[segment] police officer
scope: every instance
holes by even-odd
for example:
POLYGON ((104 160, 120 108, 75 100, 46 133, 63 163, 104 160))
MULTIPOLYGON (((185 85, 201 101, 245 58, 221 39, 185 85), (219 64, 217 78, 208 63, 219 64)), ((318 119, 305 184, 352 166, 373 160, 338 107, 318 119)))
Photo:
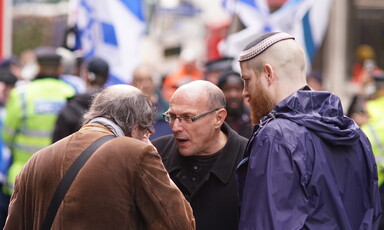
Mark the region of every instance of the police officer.
POLYGON ((60 56, 56 53, 55 48, 43 46, 36 49, 35 52, 39 68, 37 76, 30 82, 15 88, 11 91, 8 102, 6 106, 6 113, 3 134, 4 140, 11 150, 13 161, 8 172, 7 179, 7 184, 4 188, 6 193, 12 195, 14 181, 16 176, 24 165, 35 152, 50 144, 53 129, 59 112, 66 103, 68 99, 74 96, 75 92, 73 87, 58 78, 61 72, 60 60, 60 56))

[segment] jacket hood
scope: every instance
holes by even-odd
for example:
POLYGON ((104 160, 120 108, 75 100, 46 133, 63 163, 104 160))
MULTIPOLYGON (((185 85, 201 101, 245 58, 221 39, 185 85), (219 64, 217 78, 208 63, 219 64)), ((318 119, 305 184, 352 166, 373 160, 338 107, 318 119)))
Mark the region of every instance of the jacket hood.
POLYGON ((269 115, 265 117, 261 120, 261 126, 272 118, 280 118, 287 119, 309 129, 326 142, 335 145, 349 146, 354 144, 360 139, 360 133, 358 125, 351 119, 345 116, 344 115, 340 99, 335 95, 331 93, 322 91, 299 90, 275 106, 269 115))

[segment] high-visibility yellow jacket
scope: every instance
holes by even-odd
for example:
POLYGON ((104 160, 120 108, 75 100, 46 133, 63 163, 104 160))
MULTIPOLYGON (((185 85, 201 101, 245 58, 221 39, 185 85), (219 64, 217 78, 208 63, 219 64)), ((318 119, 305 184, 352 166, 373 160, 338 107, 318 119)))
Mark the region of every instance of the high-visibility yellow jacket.
POLYGON ((24 165, 35 152, 51 144, 52 134, 58 114, 61 109, 66 103, 68 98, 73 97, 75 92, 72 86, 56 78, 47 77, 35 80, 25 85, 14 88, 11 92, 6 107, 6 115, 4 121, 3 138, 11 150, 12 154, 12 163, 8 172, 7 179, 7 186, 5 186, 5 192, 11 194, 13 190, 13 185, 16 177, 24 165))
POLYGON ((360 128, 364 131, 371 143, 372 147, 376 160, 377 168, 378 168, 379 186, 383 184, 384 180, 384 96, 371 101, 367 102, 367 110, 370 116, 369 121, 360 128))

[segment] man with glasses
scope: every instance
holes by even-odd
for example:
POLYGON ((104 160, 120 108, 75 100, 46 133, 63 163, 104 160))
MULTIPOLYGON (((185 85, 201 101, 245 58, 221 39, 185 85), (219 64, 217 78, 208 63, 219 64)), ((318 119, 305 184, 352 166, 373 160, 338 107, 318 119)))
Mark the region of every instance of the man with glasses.
POLYGON ((170 100, 170 108, 164 114, 164 119, 170 123, 173 135, 164 136, 154 140, 153 143, 162 157, 164 164, 172 179, 190 203, 192 207, 196 221, 197 230, 212 229, 237 229, 239 218, 238 198, 237 187, 234 175, 237 166, 242 157, 246 146, 247 140, 239 135, 224 122, 227 115, 225 98, 223 92, 215 85, 208 81, 198 80, 184 85, 177 89, 170 100))

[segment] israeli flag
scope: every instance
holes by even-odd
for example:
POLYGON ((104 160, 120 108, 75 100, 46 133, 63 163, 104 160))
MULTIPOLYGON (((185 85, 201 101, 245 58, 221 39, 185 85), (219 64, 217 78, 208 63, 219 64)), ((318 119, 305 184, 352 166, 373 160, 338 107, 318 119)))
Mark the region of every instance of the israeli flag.
POLYGON ((119 84, 131 84, 133 71, 139 63, 140 59, 139 51, 140 47, 139 43, 141 37, 144 33, 146 24, 144 18, 141 0, 77 0, 77 26, 79 33, 81 46, 85 59, 88 59, 95 56, 105 59, 110 64, 110 78, 106 85, 119 84))
POLYGON ((240 18, 246 27, 245 29, 237 33, 231 35, 218 46, 223 55, 237 58, 239 54, 248 43, 252 41, 258 36, 264 33, 278 31, 285 32, 295 37, 295 40, 302 46, 306 53, 307 61, 307 67, 309 72, 317 50, 321 45, 328 25, 330 10, 333 0, 287 0, 279 9, 274 12, 270 12, 267 0, 226 0, 223 5, 231 13, 236 13, 240 18))

